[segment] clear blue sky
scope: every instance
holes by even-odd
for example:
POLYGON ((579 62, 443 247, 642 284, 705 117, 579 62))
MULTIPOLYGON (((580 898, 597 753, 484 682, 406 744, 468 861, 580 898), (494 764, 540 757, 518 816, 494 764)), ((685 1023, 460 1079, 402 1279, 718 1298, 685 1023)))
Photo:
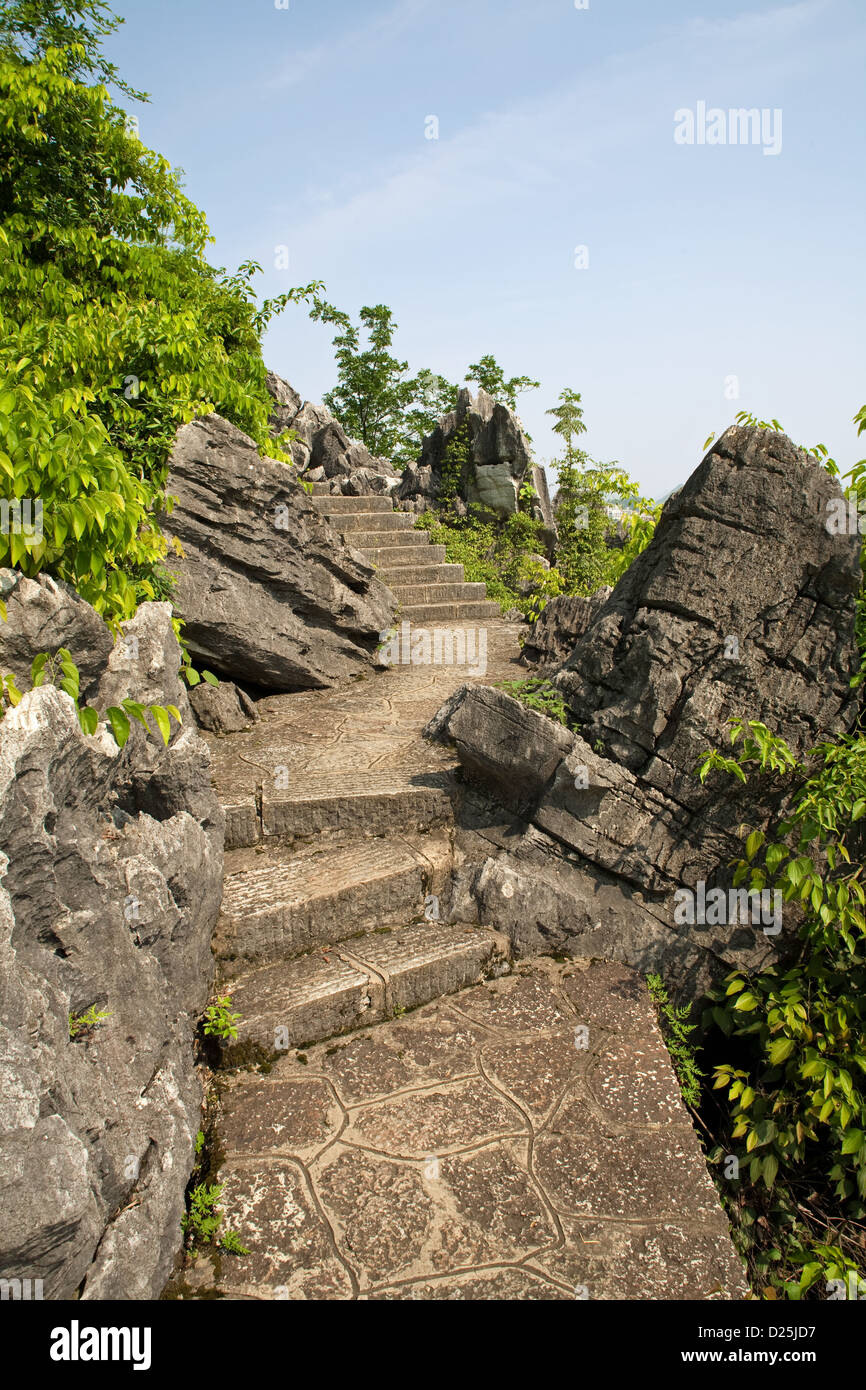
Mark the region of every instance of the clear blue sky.
MULTIPOLYGON (((481 353, 494 352, 507 372, 539 379, 543 387, 522 397, 519 410, 542 459, 557 452, 545 412, 565 385, 582 391, 591 453, 626 466, 650 495, 662 495, 693 471, 707 434, 730 423, 739 408, 779 419, 798 443, 824 442, 844 467, 866 452, 850 420, 866 400, 863 176, 866 7, 862 0, 803 0, 794 4, 691 0, 560 0, 290 0, 285 10, 270 0, 114 0, 127 22, 107 47, 128 81, 152 94, 151 106, 138 109, 141 138, 185 170, 186 191, 208 214, 218 266, 260 260, 267 294, 319 277, 331 300, 354 315, 362 304, 384 302, 395 310, 398 355, 458 380, 481 353), (781 151, 767 156, 759 144, 676 144, 675 111, 709 107, 781 110, 781 151), (274 268, 279 245, 289 247, 289 271, 274 268), (588 247, 589 267, 575 269, 575 246, 588 247), (438 117, 439 140, 424 138, 428 116, 438 117), (725 398, 729 377, 738 378, 739 399, 725 398)), ((331 331, 291 308, 265 341, 267 362, 313 401, 334 383, 331 331)))

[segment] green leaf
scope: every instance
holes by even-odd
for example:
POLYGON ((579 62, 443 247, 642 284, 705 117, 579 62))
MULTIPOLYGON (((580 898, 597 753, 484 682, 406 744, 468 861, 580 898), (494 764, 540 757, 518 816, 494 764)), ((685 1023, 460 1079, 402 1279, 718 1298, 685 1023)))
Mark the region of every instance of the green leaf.
POLYGON ((738 996, 734 1004, 735 1009, 741 1011, 751 1011, 758 1007, 759 1000, 751 993, 747 991, 738 996))
POLYGON ((762 1173, 763 1179, 768 1188, 772 1187, 775 1181, 779 1167, 779 1162, 776 1154, 770 1153, 763 1159, 762 1168, 762 1173))
POLYGON ((34 659, 31 666, 31 682, 34 688, 43 685, 43 677, 44 669, 48 659, 48 653, 44 652, 37 655, 34 659))
POLYGON ((220 684, 219 680, 213 673, 208 670, 202 670, 201 675, 204 680, 210 685, 217 686, 220 684))
POLYGON ((80 725, 84 733, 88 735, 94 735, 98 727, 98 716, 97 712, 93 707, 85 707, 78 709, 78 716, 80 725))
POLYGON ((168 745, 171 735, 170 719, 166 710, 161 706, 153 704, 148 707, 166 746, 168 745))
POLYGON ((764 832, 760 830, 755 830, 747 837, 745 849, 747 858, 751 860, 764 842, 765 838, 764 832))
POLYGON ((795 1050, 796 1044, 794 1040, 790 1038, 775 1039, 770 1045, 769 1050, 769 1059, 772 1065, 776 1066, 787 1059, 795 1050))
POLYGON ((149 734, 151 732, 145 716, 145 710, 144 706, 128 697, 123 699, 122 704, 123 708, 129 715, 140 723, 149 734))
POLYGON ((129 737, 130 731, 130 725, 129 720, 123 710, 118 707, 112 706, 107 709, 106 714, 114 737, 119 747, 123 748, 129 737))

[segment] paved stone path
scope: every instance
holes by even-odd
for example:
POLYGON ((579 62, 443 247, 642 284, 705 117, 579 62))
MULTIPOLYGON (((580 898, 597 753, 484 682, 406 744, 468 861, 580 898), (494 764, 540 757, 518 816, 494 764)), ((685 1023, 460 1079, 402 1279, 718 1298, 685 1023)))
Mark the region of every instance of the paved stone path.
MULTIPOLYGON (((221 1073, 212 1180, 221 1183, 223 1216, 251 1253, 203 1255, 174 1282, 178 1296, 244 1299, 407 1299, 740 1298, 747 1289, 642 980, 622 965, 577 960, 512 962, 508 941, 484 927, 448 923, 436 913, 452 867, 451 754, 420 737, 426 722, 467 675, 464 667, 398 666, 343 690, 271 697, 260 702, 261 723, 246 734, 211 739, 215 781, 230 824, 225 893, 217 940, 219 968, 244 1019, 230 1069, 221 1073)), ((517 628, 491 621, 486 681, 519 677, 517 628)))

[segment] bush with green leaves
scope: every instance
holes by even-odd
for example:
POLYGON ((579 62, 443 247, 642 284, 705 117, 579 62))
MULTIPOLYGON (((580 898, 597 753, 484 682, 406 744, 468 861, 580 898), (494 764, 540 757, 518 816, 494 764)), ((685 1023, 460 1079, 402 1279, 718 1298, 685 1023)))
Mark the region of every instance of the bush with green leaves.
POLYGON ((260 341, 266 324, 289 303, 318 300, 319 282, 292 289, 257 308, 250 281, 261 267, 247 261, 233 276, 209 266, 204 253, 210 237, 203 213, 183 194, 178 172, 139 140, 134 125, 109 95, 106 80, 138 100, 99 55, 99 38, 119 23, 99 0, 0 0, 0 482, 15 499, 38 499, 43 505, 42 533, 0 535, 0 561, 32 576, 43 570, 68 581, 112 624, 131 615, 140 601, 165 593, 164 540, 159 529, 169 451, 178 426, 216 409, 276 458, 290 457, 267 433, 270 408, 260 341))
POLYGON ((727 1096, 729 1134, 714 1156, 719 1157, 743 1141, 746 1186, 733 1210, 737 1227, 752 1226, 743 1244, 758 1277, 790 1297, 802 1297, 820 1278, 836 1278, 820 1249, 829 1229, 852 1262, 858 1253, 850 1238, 851 1224, 866 1217, 866 933, 861 822, 866 814, 866 736, 859 733, 819 745, 801 763, 783 741, 758 721, 734 721, 732 743, 741 747, 735 756, 711 749, 701 762, 702 779, 714 771, 745 781, 753 775, 795 785, 788 811, 769 834, 755 829, 745 838, 744 855, 736 864, 734 885, 781 892, 783 902, 798 903, 804 918, 794 950, 782 964, 753 973, 735 969, 709 995, 705 1024, 713 1023, 738 1045, 737 1061, 715 1065, 715 1087, 727 1096), (772 1242, 754 1242, 755 1213, 761 1212, 772 1242))
POLYGON ((534 619, 549 596, 562 591, 562 578, 555 569, 547 570, 530 556, 543 550, 542 524, 525 512, 519 512, 502 521, 493 519, 479 507, 470 506, 464 518, 448 510, 423 512, 416 522, 416 529, 428 530, 432 543, 445 545, 447 563, 463 564, 465 581, 486 583, 488 599, 499 603, 502 610, 518 609, 527 617, 534 619), (521 583, 531 587, 529 594, 520 590, 521 583))
POLYGON ((465 380, 483 390, 498 402, 506 405, 513 411, 517 411, 517 396, 525 391, 538 388, 541 383, 524 375, 507 379, 502 369, 493 354, 486 354, 468 368, 465 380))
POLYGON ((565 455, 553 464, 558 480, 555 512, 558 533, 556 559, 566 594, 589 595, 604 585, 614 585, 652 537, 660 509, 656 504, 641 497, 639 487, 617 463, 602 464, 595 462, 575 441, 586 431, 580 394, 566 387, 560 394, 558 405, 546 411, 556 419, 552 429, 565 441, 565 455), (626 545, 621 550, 608 544, 613 522, 606 508, 617 503, 623 506, 623 521, 628 529, 626 545))
POLYGON ((75 1041, 83 1036, 88 1037, 92 1036, 94 1030, 112 1016, 109 1010, 99 1010, 95 1004, 79 1015, 71 1011, 68 1017, 68 1028, 70 1041, 75 1041))
POLYGON ((218 1037, 222 1041, 235 1040, 238 1033, 237 1025, 243 1016, 239 1013, 231 1013, 231 995, 227 993, 217 998, 216 1002, 205 1009, 203 1029, 205 1035, 218 1037))
POLYGON ((801 1165, 821 1167, 839 1200, 866 1216, 866 890, 862 882, 863 864, 852 858, 852 844, 858 841, 857 823, 866 815, 866 736, 858 734, 820 745, 801 763, 785 743, 758 721, 734 721, 730 740, 742 748, 734 758, 712 750, 705 755, 700 770, 702 781, 715 769, 745 781, 750 774, 790 776, 800 782, 788 812, 769 836, 757 829, 746 837, 744 857, 735 866, 734 885, 748 884, 750 891, 779 890, 784 902, 798 901, 804 913, 797 953, 785 969, 770 968, 752 976, 735 970, 712 995, 712 1018, 727 1035, 749 1040, 754 1062, 750 1069, 722 1063, 716 1070, 716 1087, 727 1088, 732 1107, 733 1139, 744 1139, 750 1159, 750 1178, 772 1187, 781 1168, 792 1177, 801 1165))

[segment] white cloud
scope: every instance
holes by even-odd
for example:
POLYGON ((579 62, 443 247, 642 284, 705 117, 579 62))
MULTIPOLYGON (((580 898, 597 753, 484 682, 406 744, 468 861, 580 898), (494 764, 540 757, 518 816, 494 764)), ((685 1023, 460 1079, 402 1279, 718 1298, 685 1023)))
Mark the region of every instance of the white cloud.
POLYGON ((347 59, 355 65, 366 56, 410 30, 418 18, 431 8, 433 0, 400 0, 390 8, 373 16, 366 24, 345 30, 337 39, 331 34, 327 41, 295 53, 266 84, 269 88, 283 88, 299 84, 311 77, 324 66, 338 66, 347 59))
MULTIPOLYGON (((495 236, 498 218, 537 218, 541 209, 556 204, 558 189, 582 170, 592 173, 617 149, 640 147, 654 121, 666 141, 673 128, 673 113, 683 97, 717 94, 728 83, 751 81, 753 90, 761 90, 770 80, 798 68, 804 61, 800 39, 827 8, 828 0, 802 0, 798 3, 724 20, 691 20, 640 50, 613 56, 553 92, 485 115, 449 139, 444 122, 441 140, 426 142, 419 122, 419 153, 348 174, 341 182, 331 169, 327 190, 299 192, 294 206, 308 214, 293 228, 293 243, 323 249, 327 243, 344 241, 349 228, 354 244, 399 238, 432 219, 447 229, 468 214, 490 213, 490 234, 495 236)), ((409 22, 408 11, 419 12, 427 0, 413 0, 381 17, 377 24, 409 22)))

